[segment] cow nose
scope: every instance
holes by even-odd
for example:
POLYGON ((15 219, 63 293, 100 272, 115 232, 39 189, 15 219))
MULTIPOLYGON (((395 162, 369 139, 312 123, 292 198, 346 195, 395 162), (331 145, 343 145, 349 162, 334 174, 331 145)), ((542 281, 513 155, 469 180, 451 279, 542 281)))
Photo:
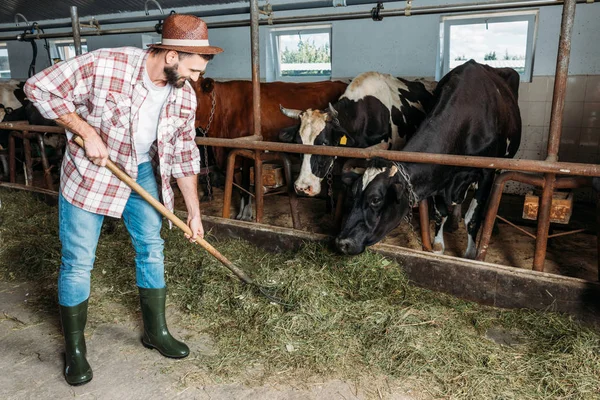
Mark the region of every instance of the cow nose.
POLYGON ((305 194, 311 194, 312 192, 312 186, 308 185, 306 186, 301 187, 299 186, 295 186, 295 188, 296 192, 300 194, 304 193, 305 194))
POLYGON ((335 246, 339 252, 343 254, 347 254, 348 253, 349 245, 349 241, 346 239, 342 239, 336 238, 335 241, 335 246))

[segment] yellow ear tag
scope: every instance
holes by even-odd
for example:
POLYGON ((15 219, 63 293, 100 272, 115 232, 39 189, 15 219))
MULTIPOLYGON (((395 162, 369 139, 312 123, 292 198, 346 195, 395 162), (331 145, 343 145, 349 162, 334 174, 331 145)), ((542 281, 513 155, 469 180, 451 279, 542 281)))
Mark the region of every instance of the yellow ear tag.
POLYGON ((344 135, 340 140, 340 145, 346 145, 347 143, 347 137, 344 135))

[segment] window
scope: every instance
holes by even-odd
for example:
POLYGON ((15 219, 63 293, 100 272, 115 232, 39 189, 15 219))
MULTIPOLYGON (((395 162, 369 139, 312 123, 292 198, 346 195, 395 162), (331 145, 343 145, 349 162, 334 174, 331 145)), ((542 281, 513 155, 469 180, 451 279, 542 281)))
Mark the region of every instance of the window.
POLYGON ((276 80, 291 81, 308 81, 325 80, 330 78, 332 69, 331 56, 331 25, 319 26, 277 29, 271 30, 276 65, 275 70, 276 80))
MULTIPOLYGON (((65 61, 70 59, 76 56, 75 46, 73 40, 58 40, 53 42, 52 50, 52 54, 55 63, 59 61, 65 61)), ((87 53, 87 44, 85 39, 81 39, 82 53, 87 53)))
POLYGON ((511 67, 521 74, 521 80, 530 81, 533 67, 534 44, 537 27, 537 11, 526 11, 528 12, 487 14, 442 17, 440 32, 440 61, 438 71, 438 80, 452 69, 468 60, 473 59, 480 63, 487 64, 493 67, 511 67))
POLYGON ((8 51, 7 48, 6 43, 0 43, 0 78, 11 78, 11 74, 8 55, 8 51))
POLYGON ((143 34, 142 37, 142 49, 147 49, 149 45, 159 43, 161 42, 161 36, 158 34, 143 34))

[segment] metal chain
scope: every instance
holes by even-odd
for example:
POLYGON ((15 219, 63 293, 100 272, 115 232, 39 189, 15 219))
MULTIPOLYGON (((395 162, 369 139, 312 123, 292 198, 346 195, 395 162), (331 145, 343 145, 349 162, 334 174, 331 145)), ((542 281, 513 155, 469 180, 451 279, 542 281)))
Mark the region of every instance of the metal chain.
POLYGON ((333 184, 333 176, 332 172, 327 173, 328 192, 328 196, 330 201, 331 207, 331 212, 334 213, 335 211, 334 201, 333 196, 333 188, 332 190, 333 184))
MULTIPOLYGON (((210 174, 208 162, 208 146, 204 144, 204 155, 206 172, 207 192, 208 192, 207 196, 209 200, 212 200, 212 188, 210 178, 210 174)), ((212 106, 211 111, 206 129, 202 130, 201 128, 202 135, 206 138, 212 123, 214 116, 216 105, 215 89, 211 92, 212 102, 212 106)))
MULTIPOLYGON (((406 183, 406 189, 408 193, 409 201, 409 212, 404 218, 411 230, 414 236, 422 249, 423 245, 419 233, 417 233, 412 223, 413 213, 413 208, 418 205, 419 200, 415 192, 411 182, 410 177, 406 171, 403 165, 398 163, 394 162, 394 164, 397 168, 400 175, 406 183)), ((429 229, 429 226, 424 228, 429 229)), ((420 228, 423 229, 423 227, 420 228)))
POLYGON ((326 174, 328 186, 328 195, 332 210, 331 211, 333 214, 335 211, 333 195, 333 169, 337 156, 335 156, 333 161, 331 162, 330 166, 327 171, 326 174))

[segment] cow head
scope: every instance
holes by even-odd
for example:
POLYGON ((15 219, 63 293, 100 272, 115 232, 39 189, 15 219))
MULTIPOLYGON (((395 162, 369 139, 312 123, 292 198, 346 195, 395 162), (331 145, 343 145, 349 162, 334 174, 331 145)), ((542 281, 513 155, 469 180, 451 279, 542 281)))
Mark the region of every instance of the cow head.
MULTIPOLYGON (((310 109, 303 111, 290 109, 280 106, 282 113, 291 118, 300 120, 300 129, 293 131, 282 131, 279 136, 280 141, 285 142, 312 145, 336 146, 340 145, 351 146, 355 143, 346 130, 341 126, 337 112, 330 103, 328 110, 314 110, 310 109)), ((299 176, 295 183, 295 190, 313 197, 321 192, 321 182, 325 177, 332 167, 335 157, 305 154, 299 176)))
POLYGON ((339 234, 334 241, 335 249, 344 254, 352 255, 362 253, 367 246, 377 243, 399 224, 411 209, 411 203, 406 181, 399 172, 398 167, 390 161, 379 159, 374 159, 369 162, 363 176, 358 176, 354 170, 352 176, 343 176, 344 182, 352 184, 352 206, 339 234), (354 178, 354 183, 350 181, 354 178))

